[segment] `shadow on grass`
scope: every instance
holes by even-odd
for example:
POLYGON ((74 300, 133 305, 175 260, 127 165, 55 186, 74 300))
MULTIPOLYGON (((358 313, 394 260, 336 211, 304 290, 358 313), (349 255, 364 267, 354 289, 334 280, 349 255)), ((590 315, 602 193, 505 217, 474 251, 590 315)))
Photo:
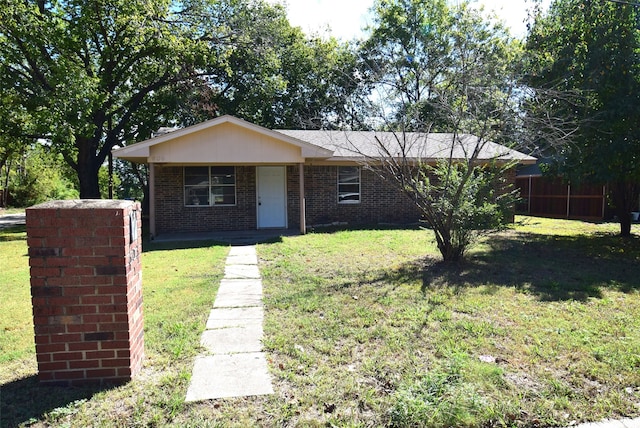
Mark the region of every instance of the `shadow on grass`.
POLYGON ((73 410, 69 405, 79 400, 89 399, 98 392, 110 389, 110 386, 100 387, 68 387, 40 385, 36 375, 1 385, 2 391, 0 395, 0 427, 16 427, 22 425, 28 426, 32 423, 43 420, 44 415, 58 409, 58 416, 63 417, 72 414, 73 410))
POLYGON ((21 241, 26 241, 27 237, 24 233, 26 232, 26 226, 22 225, 14 226, 0 228, 0 242, 21 241))
POLYGON ((638 270, 640 259, 640 237, 625 239, 605 234, 593 236, 550 236, 520 233, 506 233, 491 237, 487 242, 488 248, 472 253, 464 263, 452 264, 439 261, 434 257, 411 261, 392 271, 384 272, 378 280, 390 282, 419 282, 423 292, 440 287, 452 287, 457 289, 484 286, 490 291, 492 287, 512 287, 537 296, 542 301, 583 300, 591 298, 601 298, 603 289, 613 289, 627 293, 640 290, 640 274, 638 270))
POLYGON ((143 240, 143 252, 164 251, 183 249, 188 249, 205 248, 219 246, 227 247, 229 244, 222 242, 210 240, 179 241, 163 242, 156 242, 143 240))
POLYGON ((169 241, 157 242, 145 240, 143 242, 143 252, 160 251, 183 249, 190 249, 214 247, 218 246, 225 247, 244 245, 267 244, 278 243, 282 243, 282 237, 278 236, 279 237, 270 237, 262 239, 250 240, 245 239, 237 240, 230 239, 226 241, 216 240, 187 240, 169 241))

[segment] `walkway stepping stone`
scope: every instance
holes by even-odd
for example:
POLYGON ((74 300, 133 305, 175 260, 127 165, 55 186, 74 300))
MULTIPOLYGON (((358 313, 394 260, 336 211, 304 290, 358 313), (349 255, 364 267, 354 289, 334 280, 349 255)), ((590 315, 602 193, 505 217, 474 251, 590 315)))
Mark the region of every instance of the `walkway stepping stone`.
POLYGON ((264 317, 264 311, 262 307, 238 307, 234 308, 219 308, 211 310, 206 327, 207 330, 229 327, 237 327, 244 326, 250 323, 257 323, 261 325, 264 317))
POLYGON ((213 354, 224 354, 241 353, 258 352, 262 351, 262 344, 261 340, 263 335, 262 325, 254 324, 255 325, 244 327, 235 327, 210 330, 206 330, 201 337, 201 345, 213 354))
POLYGON ((198 356, 195 361, 190 385, 186 397, 186 401, 198 401, 212 399, 272 394, 273 390, 265 355, 262 351, 263 324, 264 312, 262 305, 262 285, 254 246, 231 247, 225 266, 225 277, 221 282, 201 340, 201 345, 208 351, 207 355, 198 356))
POLYGON ((229 254, 226 260, 226 265, 257 265, 257 255, 255 254, 237 253, 239 254, 229 254))
POLYGON ((257 353, 227 354, 197 357, 194 366, 192 378, 186 398, 186 402, 199 401, 213 399, 273 394, 273 390, 264 353, 257 353))
POLYGON ((260 279, 260 273, 257 265, 239 264, 233 265, 227 264, 225 267, 225 279, 260 279))
POLYGON ((234 279, 235 280, 223 279, 220 284, 214 304, 214 308, 248 307, 262 306, 262 284, 260 280, 234 279))

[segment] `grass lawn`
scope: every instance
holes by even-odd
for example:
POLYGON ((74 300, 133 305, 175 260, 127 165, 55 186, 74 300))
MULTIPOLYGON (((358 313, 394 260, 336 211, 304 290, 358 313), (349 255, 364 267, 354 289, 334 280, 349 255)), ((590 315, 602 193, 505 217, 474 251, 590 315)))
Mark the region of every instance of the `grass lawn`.
POLYGON ((37 387, 31 332, 28 275, 24 229, 0 232, 0 251, 3 255, 0 324, 0 381, 2 385, 2 426, 181 426, 426 426, 506 426, 521 427, 566 426, 574 422, 640 415, 640 228, 635 224, 633 239, 619 240, 616 225, 521 217, 513 229, 491 237, 471 251, 467 262, 458 266, 442 266, 429 232, 418 230, 366 230, 318 232, 258 246, 265 297, 265 346, 276 393, 270 396, 183 403, 199 338, 221 274, 227 247, 213 245, 180 249, 157 249, 143 253, 147 363, 140 377, 126 386, 99 391, 37 387), (4 310, 7 301, 16 303, 9 312, 4 310))
POLYGON ((228 247, 207 243, 179 246, 146 245, 142 256, 144 305, 145 347, 146 360, 143 371, 136 381, 116 388, 100 390, 77 388, 39 387, 36 376, 37 370, 31 313, 29 274, 25 226, 0 231, 0 253, 3 257, 0 272, 0 301, 2 305, 0 316, 0 426, 53 426, 57 427, 118 426, 122 427, 164 425, 176 415, 184 411, 184 400, 195 356, 199 351, 199 341, 221 277, 228 247))

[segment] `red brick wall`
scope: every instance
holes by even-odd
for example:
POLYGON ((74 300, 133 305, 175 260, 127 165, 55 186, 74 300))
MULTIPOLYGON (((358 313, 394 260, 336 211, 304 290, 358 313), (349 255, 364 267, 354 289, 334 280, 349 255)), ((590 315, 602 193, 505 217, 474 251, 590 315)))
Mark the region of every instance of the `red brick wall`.
POLYGON ((305 166, 305 181, 307 224, 310 226, 338 222, 343 222, 355 225, 371 225, 388 223, 395 224, 405 224, 418 222, 421 214, 409 198, 390 183, 371 171, 361 168, 361 191, 360 204, 339 204, 337 194, 337 166, 305 166))
MULTIPOLYGON (((339 204, 337 198, 337 166, 321 166, 305 165, 304 172, 307 226, 341 223, 353 225, 400 224, 418 223, 421 214, 412 201, 392 183, 383 179, 374 172, 361 168, 361 202, 357 204, 339 204)), ((232 207, 214 206, 185 207, 183 201, 183 168, 179 166, 173 167, 163 166, 156 170, 156 223, 157 233, 239 230, 251 230, 256 228, 256 168, 252 166, 236 166, 237 196, 237 205, 232 207)), ((287 206, 288 226, 292 229, 299 229, 299 165, 291 165, 286 167, 287 181, 287 206)), ((515 173, 511 170, 506 178, 511 182, 515 181, 515 173)))
POLYGON ((131 379, 141 369, 144 353, 142 305, 141 240, 140 205, 126 201, 83 201, 52 201, 27 209, 26 215, 35 339, 40 382, 67 385, 94 383, 120 383, 131 379), (135 212, 135 223, 130 225, 130 215, 135 212), (132 240, 131 226, 137 238, 132 240))
POLYGON ((156 234, 176 232, 198 232, 224 230, 247 230, 256 229, 257 225, 256 212, 256 167, 236 166, 236 206, 202 206, 192 207, 184 206, 184 179, 182 166, 156 166, 155 174, 156 206, 156 234))
MULTIPOLYGON (((371 171, 362 170, 361 204, 337 204, 337 166, 305 166, 305 187, 307 222, 308 226, 338 222, 358 225, 388 223, 416 223, 421 215, 410 200, 389 183, 381 179, 371 171)), ((210 206, 184 207, 183 166, 164 166, 156 168, 156 233, 244 230, 256 229, 256 168, 252 166, 236 166, 237 202, 236 206, 210 206)), ((287 181, 287 205, 288 227, 294 229, 299 228, 299 167, 295 165, 286 167, 287 181)))

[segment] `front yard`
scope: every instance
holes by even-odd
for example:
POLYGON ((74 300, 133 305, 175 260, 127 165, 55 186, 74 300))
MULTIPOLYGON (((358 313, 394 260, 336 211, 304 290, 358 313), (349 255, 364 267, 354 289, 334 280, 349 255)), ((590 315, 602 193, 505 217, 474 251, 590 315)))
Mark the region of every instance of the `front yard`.
POLYGON ((468 263, 455 267, 441 266, 429 232, 417 230, 365 230, 317 232, 258 246, 265 297, 265 346, 276 391, 275 395, 187 404, 183 402, 197 346, 223 268, 227 247, 210 243, 193 248, 146 248, 143 258, 147 362, 141 376, 128 385, 100 391, 38 387, 30 316, 28 270, 23 228, 0 232, 0 251, 3 255, 0 296, 0 369, 2 426, 255 426, 508 426, 521 427, 566 426, 576 422, 640 415, 640 227, 634 226, 635 238, 623 241, 615 237, 616 225, 520 217, 517 227, 486 240, 471 252, 468 263))

